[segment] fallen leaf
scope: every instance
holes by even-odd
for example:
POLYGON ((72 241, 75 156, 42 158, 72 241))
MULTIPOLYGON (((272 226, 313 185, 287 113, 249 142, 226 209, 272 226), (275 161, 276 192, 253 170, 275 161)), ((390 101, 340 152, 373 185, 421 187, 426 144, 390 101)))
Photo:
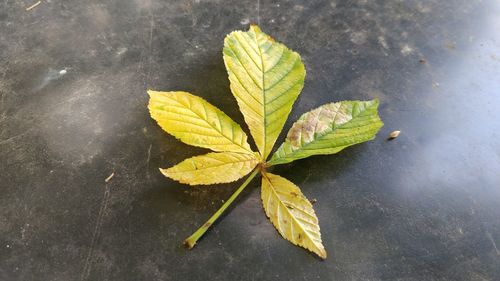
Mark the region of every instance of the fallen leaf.
POLYGON ((297 186, 284 178, 269 173, 265 170, 270 166, 287 163, 314 155, 336 153, 349 146, 373 139, 383 124, 377 113, 378 100, 366 101, 346 101, 326 104, 303 115, 293 125, 284 142, 268 161, 269 156, 294 104, 304 85, 305 68, 299 55, 261 31, 258 26, 252 25, 248 31, 236 31, 229 34, 224 41, 223 57, 228 73, 231 90, 258 149, 258 153, 252 151, 242 128, 223 112, 203 99, 189 93, 180 91, 164 92, 150 91, 149 112, 162 129, 187 144, 213 150, 214 152, 189 158, 172 167, 160 170, 165 176, 189 185, 203 185, 233 182, 250 173, 248 177, 227 200, 222 200, 223 206, 184 242, 191 249, 197 241, 220 216, 258 173, 262 174, 261 196, 266 214, 281 235, 294 244, 309 250, 326 259, 327 253, 322 243, 319 224, 312 205, 316 200, 309 201, 297 186))

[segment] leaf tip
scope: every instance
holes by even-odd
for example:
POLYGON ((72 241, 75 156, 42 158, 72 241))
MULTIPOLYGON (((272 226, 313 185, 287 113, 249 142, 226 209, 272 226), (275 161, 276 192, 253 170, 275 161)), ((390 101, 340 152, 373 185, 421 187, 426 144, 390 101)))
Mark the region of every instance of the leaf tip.
POLYGON ((178 177, 171 173, 171 170, 173 167, 169 168, 165 168, 167 169, 161 168, 159 168, 160 172, 166 177, 181 183, 184 184, 192 185, 194 184, 190 182, 178 177))
POLYGON ((164 176, 169 177, 167 170, 169 169, 159 168, 160 171, 164 176))
POLYGON ((147 89, 147 93, 150 97, 151 98, 158 92, 151 89, 147 89))
POLYGON ((320 248, 318 253, 317 253, 319 257, 323 260, 325 260, 327 257, 327 253, 325 249, 324 248, 320 248))
POLYGON ((159 168, 160 172, 166 177, 172 179, 181 183, 186 184, 186 183, 190 185, 192 184, 188 182, 186 182, 180 179, 171 173, 172 166, 171 168, 170 168, 159 168))
POLYGON ((256 31, 260 32, 261 31, 260 27, 256 24, 255 23, 251 23, 250 26, 249 30, 256 31))

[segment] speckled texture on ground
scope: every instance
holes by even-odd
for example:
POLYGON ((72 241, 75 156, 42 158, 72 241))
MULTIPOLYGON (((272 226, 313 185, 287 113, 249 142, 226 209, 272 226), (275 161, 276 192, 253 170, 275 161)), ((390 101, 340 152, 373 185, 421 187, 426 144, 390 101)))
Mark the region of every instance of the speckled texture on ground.
POLYGON ((46 0, 30 11, 24 10, 36 1, 2 0, 0 10, 0 280, 392 280, 500 280, 500 113, 500 4, 496 1, 297 1, 168 1, 148 0, 66 1, 46 0), (148 117, 146 89, 191 91, 221 108, 241 125, 243 120, 232 97, 222 59, 223 36, 235 29, 246 29, 251 22, 260 23, 262 29, 301 54, 307 69, 306 84, 285 126, 285 132, 302 113, 330 101, 380 98, 380 113, 385 124, 376 140, 348 149, 335 156, 317 156, 273 169, 300 186, 307 197, 319 199, 315 206, 329 258, 325 262, 281 239, 264 215, 259 197, 258 180, 252 183, 233 209, 189 252, 180 243, 221 205, 238 183, 193 189, 165 178, 157 171, 205 150, 189 147, 168 136, 148 117), (403 131, 397 139, 388 142, 385 137, 393 130, 403 131), (105 179, 114 171, 114 177, 106 184, 105 179))

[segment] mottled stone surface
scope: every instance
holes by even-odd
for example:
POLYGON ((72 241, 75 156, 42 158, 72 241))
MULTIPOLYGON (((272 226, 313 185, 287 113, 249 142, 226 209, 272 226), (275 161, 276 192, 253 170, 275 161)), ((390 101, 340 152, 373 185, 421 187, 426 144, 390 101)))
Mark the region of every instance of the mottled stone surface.
POLYGON ((24 10, 36 1, 2 0, 0 10, 0 280, 412 280, 500 280, 500 19, 499 1, 203 1, 112 0, 108 1, 68 1, 46 0, 30 11, 24 10), (285 241, 265 218, 259 197, 259 181, 252 183, 232 210, 190 252, 183 248, 180 242, 206 220, 236 188, 238 183, 193 189, 164 178, 158 170, 206 150, 188 147, 162 132, 148 115, 146 89, 191 91, 219 107, 240 124, 243 119, 229 90, 229 84, 222 60, 223 37, 234 29, 246 29, 251 22, 260 23, 262 29, 301 54, 307 69, 306 84, 284 129, 304 112, 327 102, 378 97, 381 102, 380 113, 385 125, 374 141, 344 150, 337 155, 308 158, 273 170, 300 186, 307 197, 319 199, 315 206, 329 258, 325 262, 285 241), (403 131, 393 142, 385 139, 392 130, 403 131), (114 177, 106 184, 105 179, 114 172, 114 177))

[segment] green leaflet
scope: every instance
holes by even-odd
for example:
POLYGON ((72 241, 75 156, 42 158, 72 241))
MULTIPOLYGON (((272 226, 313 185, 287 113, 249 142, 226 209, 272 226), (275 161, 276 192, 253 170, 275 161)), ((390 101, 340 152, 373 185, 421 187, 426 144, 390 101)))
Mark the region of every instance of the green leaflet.
POLYGON ((328 154, 334 154, 349 146, 373 139, 378 131, 383 125, 378 115, 377 111, 379 102, 375 99, 370 101, 345 101, 326 104, 304 114, 293 125, 289 131, 286 140, 278 149, 267 164, 274 165, 288 163, 298 159, 305 158, 313 155, 328 154))
POLYGON ((223 56, 229 77, 231 90, 237 101, 241 111, 264 161, 266 160, 276 141, 292 108, 293 104, 303 87, 305 75, 305 69, 299 54, 290 50, 282 44, 276 42, 270 37, 261 31, 259 27, 252 25, 248 32, 236 31, 231 33, 225 38, 223 56))

